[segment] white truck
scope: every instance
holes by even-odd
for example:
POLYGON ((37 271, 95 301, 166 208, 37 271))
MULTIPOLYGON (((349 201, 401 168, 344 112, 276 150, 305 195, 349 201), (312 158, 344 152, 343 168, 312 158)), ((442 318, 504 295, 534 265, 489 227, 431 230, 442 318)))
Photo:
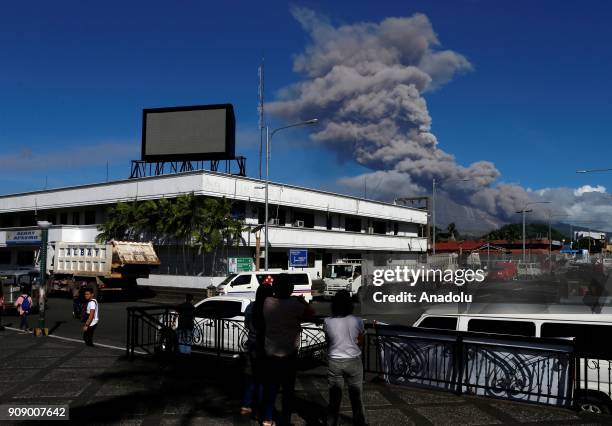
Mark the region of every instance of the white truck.
POLYGON ((324 298, 331 298, 338 290, 347 290, 353 297, 358 297, 362 284, 362 263, 361 259, 343 259, 336 262, 328 264, 325 269, 323 279, 325 284, 323 294, 324 298))
POLYGON ((75 283, 85 282, 88 287, 92 287, 97 298, 101 297, 100 291, 130 290, 135 288, 137 278, 147 278, 152 267, 159 265, 160 261, 151 242, 131 242, 111 240, 108 244, 86 243, 58 242, 49 246, 48 261, 48 270, 49 276, 47 286, 49 293, 61 291, 69 292, 75 283))

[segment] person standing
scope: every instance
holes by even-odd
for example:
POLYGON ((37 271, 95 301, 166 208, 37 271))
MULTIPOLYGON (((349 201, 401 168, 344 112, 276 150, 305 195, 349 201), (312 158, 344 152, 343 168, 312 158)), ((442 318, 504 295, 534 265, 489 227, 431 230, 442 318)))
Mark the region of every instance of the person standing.
POLYGON ((17 307, 20 318, 20 324, 19 328, 25 332, 29 331, 29 327, 28 320, 32 305, 33 302, 27 291, 24 286, 21 294, 15 302, 15 306, 17 307))
POLYGON ((179 353, 188 355, 191 354, 192 341, 193 337, 194 318, 195 314, 195 308, 192 302, 194 297, 190 294, 185 294, 185 302, 181 304, 177 307, 178 317, 177 333, 178 341, 178 347, 179 353))
POLYGON ((328 425, 337 426, 342 396, 342 389, 345 381, 347 385, 353 413, 353 425, 366 425, 365 412, 362 399, 363 387, 363 366, 361 358, 364 334, 364 324, 362 319, 352 315, 353 307, 351 297, 348 291, 342 289, 333 296, 331 304, 332 316, 325 319, 323 328, 328 344, 328 374, 329 394, 328 425))
POLYGON ((265 368, 264 364, 265 356, 264 344, 265 332, 265 324, 263 316, 263 307, 265 300, 273 294, 271 285, 260 285, 257 290, 255 301, 251 302, 245 310, 245 327, 248 331, 246 349, 245 370, 246 380, 245 388, 241 410, 241 414, 247 415, 255 413, 260 416, 263 397, 263 385, 265 377, 265 368))
POLYGON ((93 347, 93 336, 99 322, 99 305, 96 299, 93 298, 94 293, 92 288, 86 288, 84 292, 85 301, 86 301, 85 315, 85 319, 83 327, 83 340, 87 346, 93 347))
POLYGON ((289 274, 278 274, 274 279, 273 284, 274 297, 268 297, 264 302, 263 312, 265 324, 265 335, 264 346, 266 357, 266 371, 269 376, 265 392, 265 402, 264 425, 274 424, 272 420, 276 396, 279 387, 282 388, 282 407, 281 424, 289 426, 293 408, 294 392, 296 376, 296 366, 302 320, 314 315, 304 298, 291 297, 294 287, 289 274))

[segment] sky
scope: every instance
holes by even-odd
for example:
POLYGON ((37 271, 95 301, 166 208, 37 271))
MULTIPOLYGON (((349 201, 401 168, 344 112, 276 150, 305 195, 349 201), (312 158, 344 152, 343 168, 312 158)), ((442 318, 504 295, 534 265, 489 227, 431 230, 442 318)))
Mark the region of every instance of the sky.
POLYGON ((281 132, 274 138, 270 171, 271 180, 362 195, 381 199, 428 193, 433 177, 440 181, 440 195, 502 221, 516 221, 511 212, 531 201, 550 201, 551 209, 579 221, 593 220, 599 228, 612 230, 612 173, 576 174, 574 170, 612 167, 612 142, 607 128, 612 107, 612 25, 612 4, 605 1, 452 1, 264 2, 123 2, 109 1, 95 5, 74 1, 0 2, 0 194, 103 181, 109 179, 127 178, 131 160, 139 159, 142 108, 232 102, 237 114, 237 154, 247 156, 247 174, 258 177, 257 66, 265 58, 267 121, 272 128, 317 114, 321 126, 281 132), (394 116, 389 122, 353 105, 364 99, 394 116), (322 80, 327 85, 315 101, 309 98, 322 80), (328 102, 321 99, 335 90, 347 90, 328 102), (376 55, 401 51, 396 59, 376 55), (463 188, 450 181, 470 178, 463 188), (353 73, 361 73, 362 80, 350 80, 353 73), (338 68, 347 72, 334 81, 338 68), (351 40, 355 40, 359 50, 351 51, 351 40), (393 159, 382 156, 392 148, 393 159), (424 46, 412 42, 423 39, 424 46))

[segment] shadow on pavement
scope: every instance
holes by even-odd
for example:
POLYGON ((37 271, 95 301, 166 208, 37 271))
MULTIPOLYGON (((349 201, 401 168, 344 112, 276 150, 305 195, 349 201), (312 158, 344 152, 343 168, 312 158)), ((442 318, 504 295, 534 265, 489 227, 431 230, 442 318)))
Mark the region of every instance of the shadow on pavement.
MULTIPOLYGON (((93 395, 84 396, 81 404, 71 408, 70 415, 73 421, 85 421, 95 418, 97 422, 113 422, 128 419, 146 412, 147 418, 161 421, 162 416, 171 416, 182 424, 203 418, 215 423, 231 419, 234 423, 249 423, 250 419, 239 414, 244 385, 243 370, 238 360, 195 355, 190 357, 167 359, 136 359, 132 361, 122 358, 115 363, 116 368, 90 377, 99 385, 93 395)), ((325 407, 304 399, 296 398, 295 411, 309 424, 320 424, 325 415, 325 407)))

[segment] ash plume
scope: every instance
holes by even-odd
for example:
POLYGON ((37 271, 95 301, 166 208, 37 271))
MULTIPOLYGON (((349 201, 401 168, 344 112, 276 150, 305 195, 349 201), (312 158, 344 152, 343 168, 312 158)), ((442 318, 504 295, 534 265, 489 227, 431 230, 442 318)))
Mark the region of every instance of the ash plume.
MULTIPOLYGON (((305 120, 316 116, 321 120, 311 137, 315 143, 322 144, 341 154, 345 160, 350 152, 353 160, 369 169, 367 174, 342 178, 339 182, 355 192, 360 192, 366 180, 376 186, 378 194, 367 194, 388 201, 395 197, 430 193, 432 178, 437 180, 441 197, 446 197, 452 205, 460 205, 481 212, 488 222, 517 220, 516 211, 521 209, 530 201, 546 199, 565 203, 557 211, 572 213, 584 199, 583 193, 569 188, 533 191, 514 184, 499 182, 500 173, 492 162, 478 161, 466 166, 457 163, 453 155, 443 150, 432 132, 432 121, 424 95, 445 85, 456 76, 473 70, 473 66, 466 57, 454 51, 443 49, 428 17, 422 14, 387 18, 378 23, 364 22, 335 26, 326 18, 309 9, 292 8, 292 13, 311 40, 300 54, 294 55, 293 70, 302 77, 300 81, 281 90, 276 101, 269 105, 268 110, 273 114, 286 120, 305 120)), ((543 219, 546 215, 540 208, 531 217, 543 219)))
MULTIPOLYGON (((528 195, 520 187, 509 185, 491 187, 500 174, 491 162, 481 161, 465 166, 458 165, 453 156, 440 148, 436 137, 431 130, 432 120, 423 94, 441 87, 458 74, 471 71, 473 67, 465 56, 451 50, 443 50, 428 18, 421 13, 408 17, 388 18, 379 23, 359 23, 335 27, 325 18, 308 9, 294 8, 292 13, 310 37, 311 43, 294 58, 293 69, 304 77, 301 81, 283 90, 279 100, 270 105, 271 112, 288 120, 299 120, 315 116, 321 118, 321 124, 312 137, 314 141, 345 153, 352 152, 354 161, 372 170, 371 176, 384 196, 425 192, 434 177, 440 182, 440 188, 458 195, 458 201, 478 206, 495 215, 507 215, 527 199, 528 195), (467 182, 444 183, 469 178, 467 182)), ((361 188, 366 175, 344 178, 341 182, 349 187, 361 188)))

